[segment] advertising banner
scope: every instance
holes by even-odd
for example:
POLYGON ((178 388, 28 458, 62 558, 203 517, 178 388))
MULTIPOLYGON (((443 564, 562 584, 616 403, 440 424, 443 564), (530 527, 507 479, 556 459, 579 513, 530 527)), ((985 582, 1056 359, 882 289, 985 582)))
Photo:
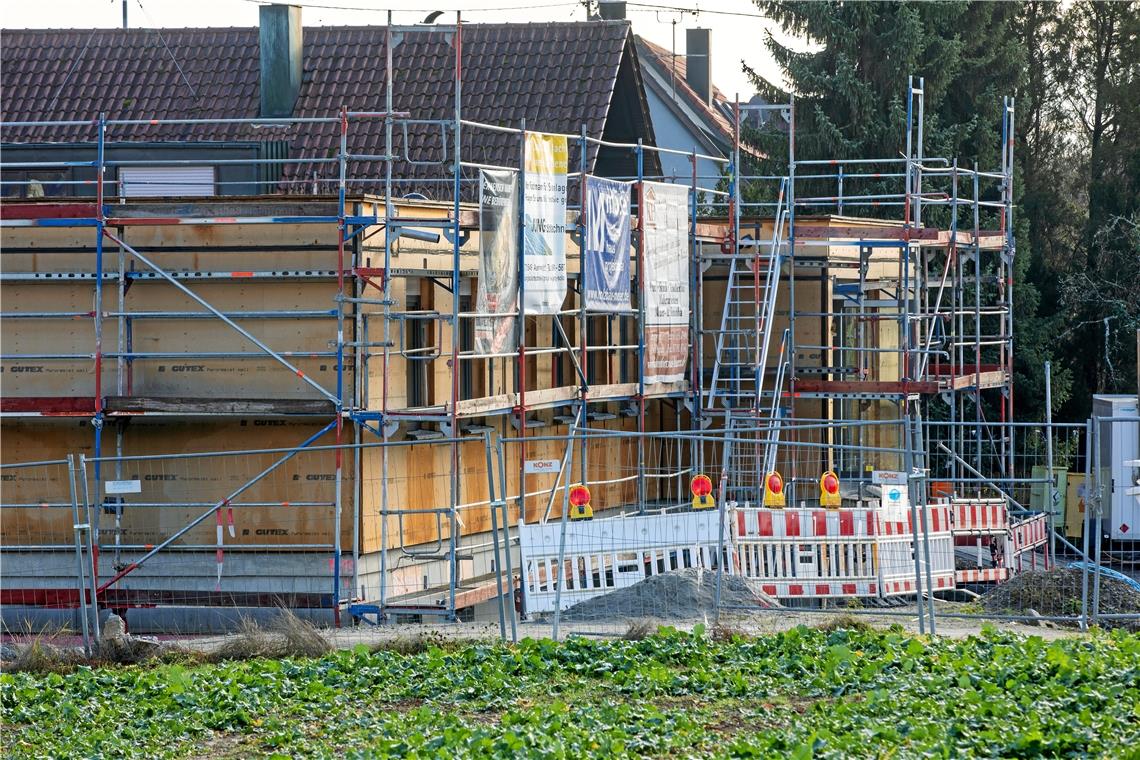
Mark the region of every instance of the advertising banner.
POLYGON ((481 316, 475 318, 474 337, 474 348, 477 353, 501 353, 513 351, 517 348, 518 295, 517 214, 517 173, 510 170, 481 170, 479 203, 480 253, 476 310, 481 316))
POLYGON ((561 309, 566 293, 565 239, 566 234, 567 164, 567 141, 565 136, 527 133, 525 149, 524 234, 523 276, 524 310, 526 314, 555 314, 561 309))
POLYGON ((689 190, 682 186, 659 183, 645 182, 643 186, 642 231, 643 238, 645 291, 645 383, 677 382, 684 379, 689 351, 689 219, 688 208, 689 190))
POLYGON ((630 192, 632 184, 587 175, 586 182, 585 238, 583 242, 581 262, 584 286, 585 307, 588 311, 603 312, 629 311, 631 307, 630 288, 630 192))

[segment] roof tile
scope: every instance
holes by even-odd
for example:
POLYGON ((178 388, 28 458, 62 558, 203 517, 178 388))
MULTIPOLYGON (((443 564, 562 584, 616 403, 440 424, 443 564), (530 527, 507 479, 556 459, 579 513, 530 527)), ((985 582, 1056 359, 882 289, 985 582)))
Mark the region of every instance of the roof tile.
MULTIPOLYGON (((103 112, 110 119, 257 117, 259 108, 259 49, 257 28, 187 29, 157 29, 5 30, 0 56, 5 92, 0 112, 3 121, 94 120, 103 112)), ((465 118, 515 126, 524 116, 530 129, 577 134, 583 121, 592 135, 603 135, 611 95, 630 36, 627 22, 577 22, 569 23, 464 25, 463 30, 463 104, 465 118)), ((385 27, 311 27, 304 29, 304 76, 294 114, 299 117, 332 116, 343 106, 362 111, 383 111, 385 98, 385 27)), ((394 51, 393 106, 417 119, 450 119, 454 103, 453 50, 442 32, 408 35, 394 51)), ((112 140, 241 140, 290 139, 294 156, 322 156, 335 149, 340 135, 333 124, 303 124, 271 135, 250 125, 193 125, 189 126, 115 126, 107 137, 112 140)), ((483 162, 516 165, 519 145, 514 136, 465 127, 462 147, 483 162)), ((6 141, 93 141, 92 125, 45 129, 6 128, 1 136, 6 141)), ((349 150, 355 153, 383 153, 383 128, 363 121, 350 129, 349 150)), ((411 127, 416 159, 439 160, 439 126, 411 127)), ((292 171, 305 177, 331 174, 331 164, 295 165, 292 171)), ((440 174, 438 168, 403 166, 397 171, 411 178, 440 174)), ((402 137, 395 147, 404 151, 402 137)))

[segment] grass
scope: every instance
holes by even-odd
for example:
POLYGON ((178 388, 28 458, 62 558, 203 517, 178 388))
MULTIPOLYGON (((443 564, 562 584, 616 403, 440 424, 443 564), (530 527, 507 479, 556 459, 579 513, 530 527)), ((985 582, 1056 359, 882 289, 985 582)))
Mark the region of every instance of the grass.
POLYGON ((901 631, 802 628, 751 639, 731 630, 687 633, 666 629, 635 640, 524 641, 515 646, 467 642, 444 649, 423 638, 373 652, 366 646, 316 657, 77 669, 70 673, 6 673, 0 676, 4 757, 368 757, 835 757, 1137 757, 1140 746, 1140 636, 1119 632, 1050 642, 991 630, 964 640, 918 638, 901 631))

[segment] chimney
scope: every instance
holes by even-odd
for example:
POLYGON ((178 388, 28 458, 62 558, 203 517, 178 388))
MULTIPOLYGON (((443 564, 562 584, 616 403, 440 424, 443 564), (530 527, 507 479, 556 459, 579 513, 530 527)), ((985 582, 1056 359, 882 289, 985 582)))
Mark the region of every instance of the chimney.
POLYGON ((711 56, 710 30, 701 28, 686 29, 686 82, 706 105, 712 105, 711 56))
POLYGON ((299 94, 302 80, 302 37, 301 8, 297 6, 275 4, 259 6, 260 85, 260 116, 264 118, 279 118, 290 117, 299 94))
POLYGON ((624 20, 626 17, 626 2, 623 0, 599 0, 598 8, 602 20, 624 20))

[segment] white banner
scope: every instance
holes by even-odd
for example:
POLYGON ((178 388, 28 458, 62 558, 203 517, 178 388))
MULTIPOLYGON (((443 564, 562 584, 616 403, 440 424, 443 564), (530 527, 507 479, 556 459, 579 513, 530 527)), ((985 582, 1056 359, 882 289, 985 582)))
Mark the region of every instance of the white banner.
POLYGON ((525 474, 557 474, 561 468, 561 460, 557 459, 548 459, 546 460, 525 460, 524 467, 525 474))
POLYGON ((644 182, 642 196, 642 225, 645 289, 645 383, 676 382, 684 379, 690 345, 689 335, 690 297, 689 268, 689 189, 683 186, 659 183, 644 182))
POLYGON ((560 311, 566 295, 565 239, 566 234, 567 162, 567 142, 565 136, 527 133, 525 151, 524 211, 524 305, 525 314, 555 314, 560 311))

